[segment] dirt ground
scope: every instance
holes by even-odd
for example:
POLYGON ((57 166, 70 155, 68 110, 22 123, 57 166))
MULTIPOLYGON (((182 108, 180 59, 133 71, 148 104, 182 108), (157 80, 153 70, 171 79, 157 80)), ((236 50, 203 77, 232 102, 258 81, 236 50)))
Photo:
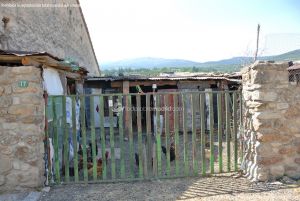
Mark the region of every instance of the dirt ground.
POLYGON ((300 183, 287 185, 279 182, 269 183, 250 183, 246 178, 234 178, 232 174, 227 174, 219 176, 199 178, 185 178, 179 179, 157 180, 139 182, 123 183, 113 183, 65 185, 52 187, 49 193, 43 191, 40 201, 63 201, 104 200, 109 200, 113 201, 120 200, 145 200, 149 201, 164 200, 230 200, 252 200, 250 201, 259 200, 287 200, 300 201, 300 183))

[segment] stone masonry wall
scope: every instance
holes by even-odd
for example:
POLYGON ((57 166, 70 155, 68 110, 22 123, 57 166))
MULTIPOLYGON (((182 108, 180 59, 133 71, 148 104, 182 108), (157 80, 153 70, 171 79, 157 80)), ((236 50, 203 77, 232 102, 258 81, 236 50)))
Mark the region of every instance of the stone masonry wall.
POLYGON ((44 147, 43 143, 44 127, 44 107, 43 90, 41 74, 41 69, 34 67, 6 67, 0 66, 0 192, 18 191, 23 189, 39 187, 43 185, 44 178, 43 177, 44 170, 43 159, 44 147), (30 82, 27 88, 20 88, 17 83, 21 80, 26 80, 30 82))
POLYGON ((77 5, 78 0, 0 0, 0 49, 10 50, 36 51, 41 52, 45 51, 60 58, 71 58, 79 62, 79 64, 87 68, 90 75, 99 75, 99 68, 96 57, 95 57, 92 44, 89 38, 89 34, 83 17, 82 17, 80 8, 67 5, 77 5), (5 17, 10 19, 6 26, 5 26, 2 20, 5 17), (39 7, 40 4, 49 5, 54 5, 47 7, 39 7), (55 7, 63 4, 67 7, 55 7), (18 3, 19 7, 13 6, 18 3))
POLYGON ((277 179, 283 176, 288 176, 294 178, 300 178, 300 86, 294 83, 289 83, 287 69, 289 64, 285 63, 261 62, 257 62, 251 66, 246 68, 242 72, 243 83, 244 115, 244 138, 246 141, 246 151, 245 160, 242 166, 249 177, 254 180, 264 181, 273 179, 277 179))

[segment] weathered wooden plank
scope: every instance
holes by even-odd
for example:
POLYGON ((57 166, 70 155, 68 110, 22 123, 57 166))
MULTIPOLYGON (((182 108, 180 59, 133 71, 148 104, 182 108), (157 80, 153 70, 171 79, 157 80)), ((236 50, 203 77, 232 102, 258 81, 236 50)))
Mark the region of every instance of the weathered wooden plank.
MULTIPOLYGON (((147 162, 148 177, 151 177, 151 171, 149 171, 153 168, 152 165, 153 161, 151 160, 153 159, 152 154, 152 141, 151 124, 151 119, 150 102, 150 96, 148 93, 146 96, 146 122, 147 142, 146 152, 147 152, 146 156, 147 158, 145 159, 147 162)), ((146 174, 145 176, 147 176, 146 174)))
POLYGON ((239 136, 240 140, 239 138, 240 146, 240 157, 242 158, 244 154, 243 152, 244 150, 244 144, 242 139, 243 137, 242 132, 243 134, 243 100, 242 91, 240 90, 238 91, 239 97, 239 108, 240 112, 239 119, 240 117, 239 122, 240 120, 239 124, 240 124, 239 128, 239 132, 240 134, 239 136))
POLYGON ((230 129, 231 131, 230 124, 231 117, 230 112, 230 96, 229 92, 226 92, 225 95, 225 102, 226 110, 225 108, 226 114, 226 140, 227 156, 227 171, 229 172, 231 169, 231 158, 230 141, 231 134, 230 129))
POLYGON ((235 92, 233 92, 233 132, 234 148, 234 171, 237 171, 238 169, 238 152, 237 129, 237 93, 235 92))
POLYGON ((101 143, 102 161, 102 176, 103 180, 106 180, 107 178, 107 166, 105 158, 106 158, 105 154, 106 150, 106 136, 104 126, 104 98, 101 94, 99 97, 99 115, 100 127, 101 143))
POLYGON ((213 102, 213 95, 210 91, 209 93, 209 112, 210 120, 209 118, 210 124, 210 173, 213 174, 214 174, 214 119, 213 102))
POLYGON ((157 168, 158 176, 160 177, 162 175, 161 158, 161 142, 160 121, 160 95, 156 95, 156 127, 156 149, 157 153, 156 156, 157 164, 157 168))
POLYGON ((125 162, 124 145, 124 137, 123 120, 123 109, 121 109, 122 107, 122 97, 120 94, 118 97, 118 105, 119 113, 118 117, 119 135, 120 148, 121 152, 120 155, 121 165, 120 169, 121 179, 124 179, 125 177, 125 162))
POLYGON ((90 120, 91 138, 91 142, 92 148, 91 146, 92 151, 92 155, 93 169, 93 179, 94 181, 97 180, 97 167, 96 144, 95 128, 94 108, 94 96, 90 96, 90 120))
POLYGON ((218 120, 218 156, 219 168, 219 172, 222 173, 223 171, 223 167, 222 150, 223 152, 222 141, 223 125, 222 110, 222 93, 218 93, 217 96, 217 102, 218 120))
POLYGON ((112 179, 115 179, 116 177, 116 172, 115 155, 115 150, 114 133, 114 129, 113 112, 113 97, 111 96, 110 95, 108 100, 109 102, 109 120, 110 124, 109 128, 110 134, 110 139, 111 157, 111 171, 112 179))
POLYGON ((201 169, 203 177, 205 174, 206 176, 206 166, 205 149, 206 140, 205 137, 205 94, 200 94, 200 113, 201 135, 201 162, 202 166, 201 169))
POLYGON ((193 172, 194 176, 197 176, 198 174, 198 168, 197 151, 196 133, 196 104, 195 106, 196 99, 195 101, 196 94, 190 94, 191 105, 192 111, 192 154, 193 168, 193 172))
POLYGON ((51 174, 52 170, 52 163, 50 155, 50 151, 49 130, 48 117, 49 119, 49 108, 48 104, 50 100, 47 94, 45 94, 45 130, 44 128, 45 134, 45 152, 47 155, 47 159, 45 159, 46 167, 45 174, 46 172, 46 180, 45 185, 49 185, 49 176, 53 174, 51 174))
POLYGON ((138 144, 139 162, 139 177, 142 178, 143 178, 143 152, 142 137, 142 133, 141 116, 141 97, 140 95, 136 95, 136 99, 137 113, 137 121, 138 139, 138 144))
POLYGON ((78 159, 77 140, 77 136, 76 119, 76 101, 74 95, 72 98, 72 137, 73 141, 74 157, 74 170, 75 182, 77 182, 79 181, 78 168, 78 159))
POLYGON ((165 136, 166 152, 167 159, 166 164, 167 164, 166 168, 167 176, 170 176, 170 144, 170 136, 169 119, 170 117, 168 109, 169 107, 169 94, 165 95, 164 94, 164 99, 165 115, 164 122, 165 120, 165 136))
POLYGON ((185 176, 189 176, 189 166, 188 149, 188 141, 187 124, 187 95, 183 94, 181 95, 182 99, 183 117, 183 139, 184 147, 183 145, 184 159, 184 172, 185 176))
POLYGON ((84 181, 87 182, 88 180, 87 160, 87 146, 86 131, 85 114, 85 96, 80 96, 81 108, 80 106, 81 120, 81 125, 82 143, 83 161, 83 169, 84 181))
POLYGON ((59 184, 60 182, 60 175, 59 158, 59 150, 58 133, 58 121, 56 109, 56 97, 53 97, 52 101, 53 117, 54 136, 53 142, 54 144, 54 152, 55 170, 56 183, 59 184))
POLYGON ((69 133, 68 126, 66 118, 66 96, 62 96, 62 111, 63 117, 62 119, 63 137, 64 135, 63 140, 64 138, 63 147, 64 152, 63 154, 64 158, 63 162, 65 177, 65 182, 69 182, 69 156, 68 158, 69 150, 69 144, 68 139, 69 133))
POLYGON ((130 174, 131 178, 134 178, 134 155, 133 138, 132 121, 132 106, 131 95, 129 95, 127 96, 128 112, 128 124, 129 140, 129 147, 130 163, 130 174))
POLYGON ((174 103, 174 123, 175 141, 175 175, 178 176, 179 176, 179 153, 180 155, 179 150, 179 116, 178 99, 178 95, 176 94, 173 95, 174 103))

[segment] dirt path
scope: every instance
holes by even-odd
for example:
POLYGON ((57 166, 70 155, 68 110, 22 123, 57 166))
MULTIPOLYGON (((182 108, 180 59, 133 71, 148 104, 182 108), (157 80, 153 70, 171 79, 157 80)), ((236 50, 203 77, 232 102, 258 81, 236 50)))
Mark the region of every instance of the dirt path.
POLYGON ((68 185, 53 187, 49 193, 43 193, 40 200, 43 201, 62 201, 105 200, 109 200, 113 201, 118 200, 147 200, 151 201, 176 200, 237 200, 249 200, 253 201, 258 200, 300 200, 300 185, 288 185, 277 183, 251 183, 244 178, 235 179, 230 175, 201 178, 192 178, 176 179, 162 180, 146 181, 142 182, 126 183, 77 185, 68 185))

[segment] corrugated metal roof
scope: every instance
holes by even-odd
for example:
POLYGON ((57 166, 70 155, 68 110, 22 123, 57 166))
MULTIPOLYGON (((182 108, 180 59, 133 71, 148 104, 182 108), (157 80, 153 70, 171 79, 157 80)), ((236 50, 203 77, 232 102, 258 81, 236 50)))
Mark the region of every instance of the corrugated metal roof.
POLYGON ((88 81, 134 81, 160 81, 169 80, 173 81, 192 80, 225 80, 235 82, 239 82, 242 80, 223 76, 219 75, 213 76, 203 76, 205 75, 199 76, 152 76, 143 76, 133 75, 131 76, 116 76, 96 77, 89 77, 85 80, 88 81))
POLYGON ((295 64, 291 66, 287 69, 290 70, 299 70, 300 68, 300 64, 295 64))

